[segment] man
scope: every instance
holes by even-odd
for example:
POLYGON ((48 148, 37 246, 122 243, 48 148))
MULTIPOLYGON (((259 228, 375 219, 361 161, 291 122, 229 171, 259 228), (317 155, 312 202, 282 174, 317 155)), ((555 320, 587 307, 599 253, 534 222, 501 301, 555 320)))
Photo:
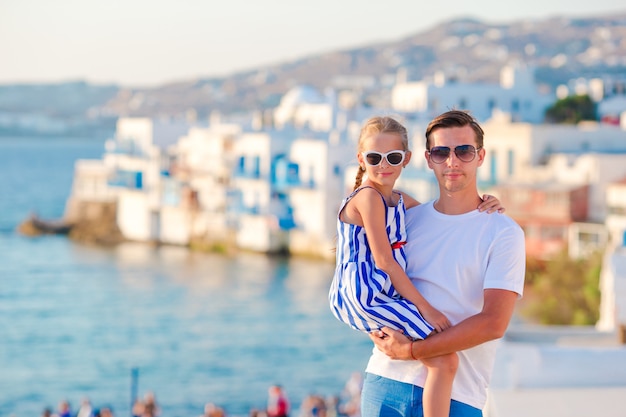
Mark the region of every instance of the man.
POLYGON ((475 209, 481 201, 477 186, 477 170, 484 162, 483 129, 467 112, 453 110, 436 117, 426 128, 426 157, 429 168, 433 170, 439 185, 439 199, 408 209, 406 216, 408 241, 405 247, 407 258, 407 272, 419 290, 432 305, 447 316, 454 326, 420 341, 412 341, 393 329, 385 328, 370 335, 376 346, 367 366, 362 396, 362 416, 423 416, 421 398, 427 370, 419 360, 457 352, 459 361, 452 391, 451 417, 481 417, 495 357, 496 340, 503 336, 513 313, 515 301, 522 295, 525 270, 525 252, 523 231, 516 223, 504 215, 482 213, 475 209))

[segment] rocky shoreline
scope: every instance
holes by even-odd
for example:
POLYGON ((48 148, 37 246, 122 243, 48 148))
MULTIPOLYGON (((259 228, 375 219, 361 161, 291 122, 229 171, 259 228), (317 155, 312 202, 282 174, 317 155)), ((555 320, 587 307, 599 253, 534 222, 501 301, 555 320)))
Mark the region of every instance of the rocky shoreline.
POLYGON ((79 242, 110 246, 126 241, 119 229, 116 222, 117 206, 116 202, 89 202, 70 199, 68 202, 66 212, 63 218, 52 220, 41 219, 36 215, 31 215, 18 226, 18 232, 27 236, 35 236, 45 234, 61 234, 66 235, 70 238, 79 242))

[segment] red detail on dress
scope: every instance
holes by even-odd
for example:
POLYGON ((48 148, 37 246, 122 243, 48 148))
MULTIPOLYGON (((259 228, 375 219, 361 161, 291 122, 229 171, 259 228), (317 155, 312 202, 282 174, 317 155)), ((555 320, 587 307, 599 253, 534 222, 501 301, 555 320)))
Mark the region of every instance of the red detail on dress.
POLYGON ((408 242, 404 241, 400 241, 392 244, 391 247, 393 249, 398 249, 400 248, 408 242))

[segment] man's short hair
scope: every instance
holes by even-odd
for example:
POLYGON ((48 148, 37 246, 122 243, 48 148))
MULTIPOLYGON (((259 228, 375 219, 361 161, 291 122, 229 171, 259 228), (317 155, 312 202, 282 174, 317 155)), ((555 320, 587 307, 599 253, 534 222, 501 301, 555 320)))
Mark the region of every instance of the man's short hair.
POLYGON ((431 146, 430 141, 431 135, 436 129, 443 128, 459 127, 470 126, 475 133, 476 145, 477 149, 483 147, 484 132, 476 120, 468 111, 460 110, 450 110, 438 116, 431 121, 427 127, 425 132, 426 142, 426 149, 430 150, 431 146))

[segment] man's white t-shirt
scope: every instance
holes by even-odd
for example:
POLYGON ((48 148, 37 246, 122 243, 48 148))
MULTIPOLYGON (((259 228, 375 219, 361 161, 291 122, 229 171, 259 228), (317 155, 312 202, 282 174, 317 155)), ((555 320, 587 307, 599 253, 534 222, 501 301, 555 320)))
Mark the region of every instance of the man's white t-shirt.
MULTIPOLYGON (((501 289, 513 291, 522 296, 525 271, 525 248, 523 231, 513 220, 502 214, 488 214, 477 210, 459 215, 445 215, 434 209, 434 200, 407 210, 406 223, 408 238, 405 248, 407 259, 407 274, 424 297, 436 308, 446 315, 453 325, 480 312, 483 306, 483 289, 501 289)), ((496 341, 491 341, 469 349, 459 352, 459 365, 452 389, 452 398, 479 409, 485 406, 487 390, 495 358, 496 341)), ((420 361, 392 360, 375 347, 365 372, 424 387, 427 370, 420 361)))

